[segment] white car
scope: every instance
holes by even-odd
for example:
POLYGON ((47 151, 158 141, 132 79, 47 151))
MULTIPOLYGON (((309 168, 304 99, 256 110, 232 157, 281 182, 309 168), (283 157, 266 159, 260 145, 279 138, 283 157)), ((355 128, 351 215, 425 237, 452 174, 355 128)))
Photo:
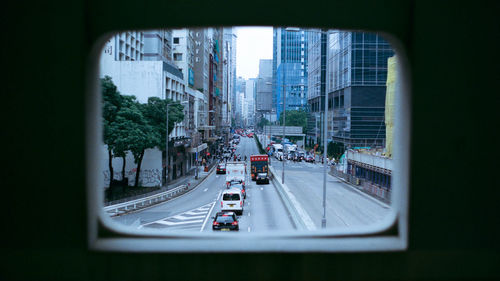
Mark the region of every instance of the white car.
POLYGON ((283 161, 283 153, 281 152, 276 152, 275 154, 275 158, 281 161, 282 159, 283 161))
POLYGON ((241 216, 243 212, 244 199, 240 189, 234 188, 229 188, 231 189, 224 190, 222 194, 221 203, 221 211, 233 211, 241 216))

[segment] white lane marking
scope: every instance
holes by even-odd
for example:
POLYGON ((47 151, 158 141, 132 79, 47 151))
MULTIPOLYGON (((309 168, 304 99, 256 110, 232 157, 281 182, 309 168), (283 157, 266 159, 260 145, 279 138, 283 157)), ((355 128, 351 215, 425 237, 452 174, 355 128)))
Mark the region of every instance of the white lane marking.
POLYGON ((248 232, 252 231, 251 230, 250 226, 249 228, 248 226, 248 232))
POLYGON ((260 189, 261 190, 263 190, 262 186, 260 189))
POLYGON ((156 221, 155 223, 159 224, 170 225, 168 226, 175 225, 187 224, 198 223, 203 222, 203 220, 195 220, 191 221, 182 221, 178 222, 162 221, 156 221))
MULTIPOLYGON (((163 222, 165 222, 170 219, 175 218, 173 219, 185 220, 188 222, 195 222, 193 221, 187 221, 188 220, 193 219, 200 218, 199 215, 203 215, 204 214, 210 209, 209 205, 212 204, 213 207, 214 203, 215 202, 211 202, 193 210, 182 213, 174 216, 163 218, 159 220, 144 224, 141 227, 150 225, 156 223, 164 224, 169 225, 163 222), (194 216, 182 216, 184 215, 196 215, 194 216)), ((205 216, 200 216, 203 217, 205 216)), ((172 222, 175 223, 177 222, 172 222)))
POLYGON ((250 216, 250 212, 249 211, 248 216, 250 216))
POLYGON ((205 215, 197 216, 189 216, 178 215, 171 217, 174 219, 183 220, 190 219, 205 218, 205 215))
POLYGON ((216 204, 218 199, 220 196, 222 192, 223 191, 219 191, 219 193, 217 197, 216 201, 214 201, 208 213, 207 214, 207 215, 200 230, 201 233, 205 227, 206 224, 210 215, 212 212, 212 211, 216 204))
POLYGON ((201 215, 206 213, 206 210, 204 210, 199 212, 193 211, 189 211, 182 214, 193 215, 201 215))
POLYGON ((206 188, 202 191, 206 192, 208 189, 209 188, 206 188))

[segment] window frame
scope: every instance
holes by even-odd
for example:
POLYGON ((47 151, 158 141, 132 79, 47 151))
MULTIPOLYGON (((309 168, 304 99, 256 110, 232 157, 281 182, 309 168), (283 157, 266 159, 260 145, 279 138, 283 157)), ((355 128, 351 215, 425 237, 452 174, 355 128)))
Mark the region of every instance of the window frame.
POLYGON ((394 177, 392 181, 397 188, 391 194, 392 212, 376 225, 348 229, 286 232, 280 231, 265 233, 227 233, 223 235, 216 233, 163 233, 153 230, 137 230, 115 222, 103 211, 104 194, 99 187, 102 177, 100 171, 100 148, 102 138, 101 109, 101 96, 98 76, 101 51, 110 36, 103 36, 93 46, 90 57, 95 58, 89 61, 86 73, 86 153, 87 157, 86 170, 88 247, 92 250, 115 252, 160 253, 279 253, 336 253, 359 252, 404 251, 408 248, 409 172, 411 144, 410 140, 411 126, 410 120, 411 110, 410 74, 406 53, 401 42, 389 34, 378 32, 390 43, 398 57, 398 79, 396 84, 399 94, 395 96, 394 156, 394 165, 401 168, 393 173, 394 177))

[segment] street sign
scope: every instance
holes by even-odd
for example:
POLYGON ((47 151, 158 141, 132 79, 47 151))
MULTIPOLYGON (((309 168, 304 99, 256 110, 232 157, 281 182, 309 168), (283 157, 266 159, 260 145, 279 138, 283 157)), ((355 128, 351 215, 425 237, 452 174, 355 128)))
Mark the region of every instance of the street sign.
MULTIPOLYGON (((283 127, 281 126, 264 126, 263 133, 264 131, 264 134, 278 135, 282 135, 283 133, 283 127)), ((302 132, 302 127, 300 126, 285 126, 285 135, 296 135, 296 134, 300 135, 304 132, 302 132)))

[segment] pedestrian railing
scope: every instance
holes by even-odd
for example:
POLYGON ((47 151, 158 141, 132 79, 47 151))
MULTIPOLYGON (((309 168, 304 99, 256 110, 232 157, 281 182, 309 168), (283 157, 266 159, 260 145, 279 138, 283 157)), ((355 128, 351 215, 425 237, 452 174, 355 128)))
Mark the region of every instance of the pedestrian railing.
POLYGON ((103 208, 106 213, 112 217, 116 216, 147 207, 166 201, 185 193, 195 188, 196 187, 207 178, 209 174, 213 171, 214 163, 212 163, 208 166, 210 167, 209 171, 203 179, 196 184, 192 185, 189 183, 180 185, 172 189, 159 193, 138 199, 125 202, 117 204, 107 206, 103 208))
POLYGON ((374 197, 377 197, 386 201, 390 203, 391 197, 391 190, 385 187, 380 186, 372 183, 364 179, 356 177, 352 175, 344 173, 335 169, 335 167, 331 167, 330 174, 339 178, 350 184, 356 188, 364 191, 374 197))
POLYGON ((114 216, 126 213, 135 210, 159 203, 170 199, 186 192, 190 189, 188 185, 180 185, 170 190, 153 195, 139 199, 113 205, 107 206, 103 208, 110 216, 114 216))

